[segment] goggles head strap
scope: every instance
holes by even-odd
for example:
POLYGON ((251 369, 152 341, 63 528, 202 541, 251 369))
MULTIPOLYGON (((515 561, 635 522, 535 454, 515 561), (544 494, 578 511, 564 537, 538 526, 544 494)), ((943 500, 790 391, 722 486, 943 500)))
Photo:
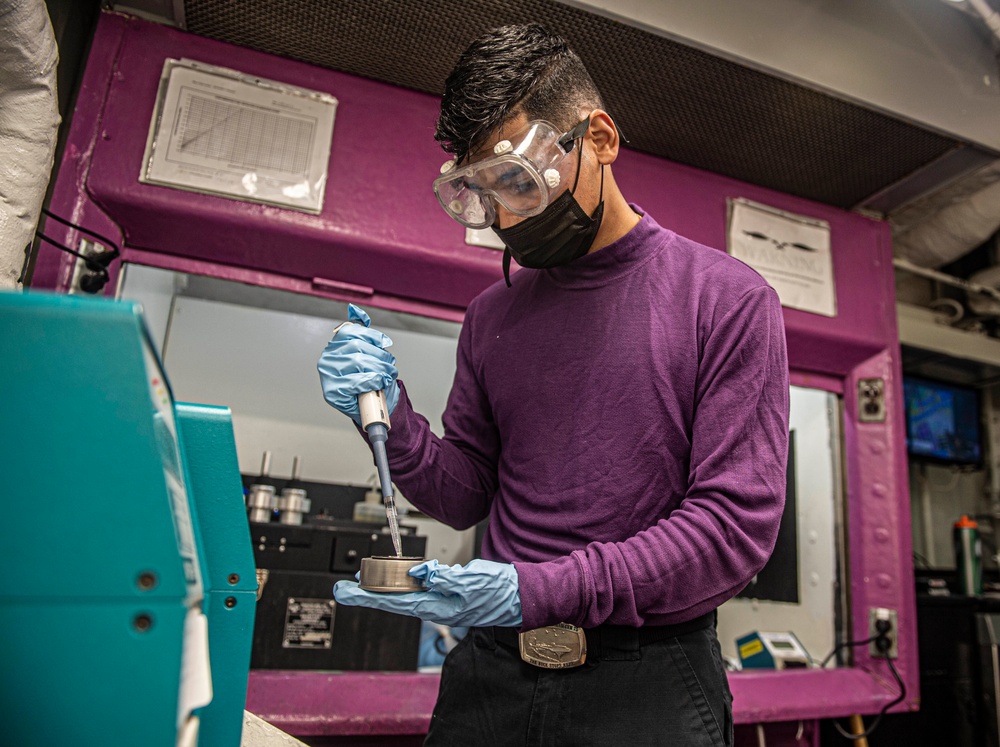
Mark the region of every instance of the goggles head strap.
MULTIPOLYGON (((588 117, 581 121, 572 129, 561 137, 558 142, 565 149, 567 153, 574 147, 576 140, 582 138, 590 124, 590 118, 588 117)), ((582 161, 582 147, 578 151, 578 163, 577 170, 573 185, 570 191, 574 195, 578 183, 582 161)), ((603 168, 602 170, 602 187, 603 185, 603 168)))
POLYGON ((586 132, 590 124, 590 116, 581 121, 570 130, 562 135, 557 142, 563 149, 567 153, 571 151, 575 144, 576 140, 580 139, 586 132))

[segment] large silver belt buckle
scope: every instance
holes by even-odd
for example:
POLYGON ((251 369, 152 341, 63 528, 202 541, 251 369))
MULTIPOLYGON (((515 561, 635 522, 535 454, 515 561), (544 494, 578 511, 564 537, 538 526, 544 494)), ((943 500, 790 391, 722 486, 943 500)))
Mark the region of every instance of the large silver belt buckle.
POLYGON ((544 668, 559 669, 581 666, 586 661, 587 645, 583 628, 564 623, 554 625, 530 630, 519 634, 519 647, 521 659, 532 665, 544 668))

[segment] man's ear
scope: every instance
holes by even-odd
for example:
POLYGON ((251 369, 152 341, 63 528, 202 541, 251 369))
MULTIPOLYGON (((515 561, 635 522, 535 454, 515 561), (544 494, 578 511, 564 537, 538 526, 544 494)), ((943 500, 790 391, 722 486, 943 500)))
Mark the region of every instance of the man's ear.
POLYGON ((610 165, 617 159, 620 143, 620 137, 616 125, 608 113, 600 109, 595 109, 590 116, 590 125, 588 129, 587 138, 593 142, 598 162, 603 165, 610 165))

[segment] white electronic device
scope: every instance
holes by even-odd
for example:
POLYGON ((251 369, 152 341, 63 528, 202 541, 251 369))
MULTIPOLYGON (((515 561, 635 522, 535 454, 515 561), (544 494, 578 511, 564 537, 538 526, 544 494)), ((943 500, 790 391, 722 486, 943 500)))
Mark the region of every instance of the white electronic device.
POLYGON ((771 668, 776 669, 805 668, 810 666, 811 658, 793 632, 770 632, 756 631, 736 641, 742 668, 771 668))

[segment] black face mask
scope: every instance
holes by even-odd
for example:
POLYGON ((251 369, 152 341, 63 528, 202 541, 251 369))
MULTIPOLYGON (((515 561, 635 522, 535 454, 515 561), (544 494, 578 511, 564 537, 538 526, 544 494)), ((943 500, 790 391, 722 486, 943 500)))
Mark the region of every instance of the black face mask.
POLYGON ((566 265, 584 255, 589 251, 600 227, 603 215, 603 165, 601 175, 601 189, 599 203, 592 216, 588 216, 573 195, 573 190, 566 191, 540 214, 529 218, 509 228, 494 228, 494 232, 500 237, 506 247, 503 260, 503 266, 506 283, 510 288, 509 269, 511 256, 523 267, 541 269, 566 265))

